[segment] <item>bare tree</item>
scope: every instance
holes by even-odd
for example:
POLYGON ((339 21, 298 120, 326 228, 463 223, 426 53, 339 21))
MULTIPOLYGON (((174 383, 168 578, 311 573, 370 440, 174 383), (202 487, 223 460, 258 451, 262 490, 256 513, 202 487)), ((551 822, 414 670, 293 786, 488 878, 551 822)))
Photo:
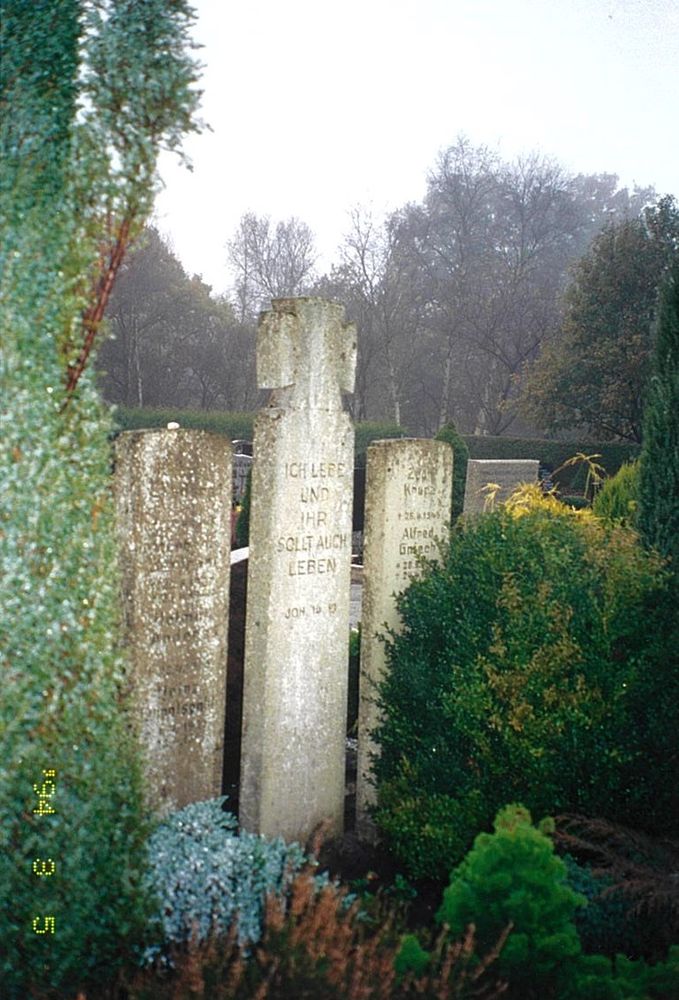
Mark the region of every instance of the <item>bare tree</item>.
POLYGON ((243 215, 235 233, 227 244, 228 261, 234 276, 234 287, 237 314, 241 322, 252 320, 264 305, 273 298, 302 294, 312 277, 316 259, 313 234, 305 223, 293 217, 273 225, 269 217, 250 212, 243 215))

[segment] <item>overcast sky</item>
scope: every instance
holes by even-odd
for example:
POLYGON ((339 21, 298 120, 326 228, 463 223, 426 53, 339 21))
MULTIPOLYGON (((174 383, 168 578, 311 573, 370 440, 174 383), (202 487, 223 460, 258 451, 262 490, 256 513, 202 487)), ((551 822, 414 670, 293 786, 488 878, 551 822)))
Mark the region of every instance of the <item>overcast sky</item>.
POLYGON ((571 173, 617 173, 623 185, 654 185, 659 193, 679 194, 679 0, 341 0, 193 0, 198 16, 195 33, 204 67, 202 116, 214 130, 190 139, 185 146, 195 168, 189 173, 168 156, 160 161, 166 187, 158 199, 156 220, 190 274, 199 273, 218 293, 228 289, 225 245, 246 210, 277 220, 297 216, 315 231, 323 265, 328 268, 347 223, 347 212, 359 202, 381 213, 422 198, 436 155, 463 131, 474 143, 493 146, 507 159, 536 150, 555 159, 571 173))

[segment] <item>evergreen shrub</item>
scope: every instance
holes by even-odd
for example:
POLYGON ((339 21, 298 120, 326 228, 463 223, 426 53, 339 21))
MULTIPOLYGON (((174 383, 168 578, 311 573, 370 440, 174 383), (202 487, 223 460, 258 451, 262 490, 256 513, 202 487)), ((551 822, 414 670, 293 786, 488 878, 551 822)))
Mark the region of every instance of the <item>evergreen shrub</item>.
POLYGON ((640 459, 640 494, 639 527, 645 542, 670 558, 676 586, 679 592, 679 253, 676 249, 674 262, 661 288, 656 325, 652 375, 646 398, 643 421, 643 446, 640 459))
MULTIPOLYGON (((164 948, 190 941, 197 943, 206 941, 211 934, 226 933, 235 921, 239 943, 256 942, 260 936, 267 894, 281 895, 304 861, 304 854, 297 844, 286 845, 282 838, 271 840, 243 831, 238 835, 236 817, 223 810, 224 797, 190 805, 172 814, 160 823, 149 839, 146 881, 149 892, 155 892, 158 899, 158 913, 153 926, 160 929, 164 948)), ((158 958, 162 947, 155 943, 146 950, 146 961, 158 958)))
POLYGON ((455 424, 451 421, 441 428, 436 435, 435 440, 447 442, 453 449, 453 477, 451 523, 453 523, 462 512, 464 504, 464 498, 466 482, 467 464, 469 456, 469 449, 464 439, 457 431, 455 424))
POLYGON ((538 828, 532 826, 530 812, 519 806, 508 806, 499 812, 494 822, 494 833, 479 833, 472 849, 454 871, 437 915, 437 921, 447 924, 453 935, 459 935, 470 922, 475 924, 478 947, 489 947, 506 927, 512 928, 498 960, 498 973, 511 983, 511 994, 523 997, 543 997, 563 980, 572 977, 574 961, 581 953, 580 943, 573 919, 577 908, 586 904, 585 897, 577 894, 566 883, 566 866, 554 851, 553 844, 546 834, 550 828, 546 821, 538 828))
POLYGON ((387 641, 388 671, 379 691, 383 718, 375 733, 380 752, 376 765, 378 799, 376 819, 387 842, 413 877, 441 876, 462 857, 478 830, 488 829, 496 811, 508 797, 524 802, 535 813, 578 812, 616 819, 654 832, 679 828, 677 785, 671 777, 679 694, 667 620, 668 580, 658 557, 643 550, 634 531, 619 525, 606 525, 587 511, 577 512, 540 493, 539 487, 526 487, 499 510, 455 525, 443 562, 431 565, 396 599, 403 627, 387 641))
POLYGON ((253 440, 254 413, 235 413, 220 411, 189 410, 166 408, 139 408, 116 406, 114 413, 116 423, 121 430, 133 430, 166 427, 169 422, 177 422, 181 427, 206 430, 225 435, 231 440, 253 440))
POLYGON ((476 946, 482 954, 504 929, 511 929, 496 963, 497 973, 508 983, 507 1000, 582 1000, 583 996, 597 1000, 668 1000, 674 995, 679 973, 679 947, 671 948, 667 961, 651 965, 618 954, 613 961, 602 955, 584 955, 575 924, 579 910, 587 905, 585 897, 573 891, 566 883, 566 864, 557 857, 547 833, 553 831, 553 821, 546 820, 534 828, 529 811, 514 804, 499 811, 494 823, 494 833, 480 833, 466 857, 453 873, 436 918, 455 936, 471 923, 475 928, 476 946))

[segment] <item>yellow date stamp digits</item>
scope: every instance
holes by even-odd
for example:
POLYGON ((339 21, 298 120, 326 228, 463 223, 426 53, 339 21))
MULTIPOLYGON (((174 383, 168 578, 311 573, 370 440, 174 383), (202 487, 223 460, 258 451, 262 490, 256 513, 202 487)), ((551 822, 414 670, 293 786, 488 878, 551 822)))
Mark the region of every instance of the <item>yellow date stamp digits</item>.
MULTIPOLYGON (((51 801, 56 793, 56 769, 51 768, 42 770, 43 780, 40 784, 33 784, 33 789, 38 798, 37 806, 32 809, 34 815, 41 816, 52 815, 56 813, 56 809, 51 801)), ((56 874, 56 861, 51 858, 35 858, 32 863, 32 874, 41 879, 50 878, 56 874)), ((38 935, 54 935, 56 931, 56 919, 54 915, 34 916, 32 923, 32 931, 38 935)))

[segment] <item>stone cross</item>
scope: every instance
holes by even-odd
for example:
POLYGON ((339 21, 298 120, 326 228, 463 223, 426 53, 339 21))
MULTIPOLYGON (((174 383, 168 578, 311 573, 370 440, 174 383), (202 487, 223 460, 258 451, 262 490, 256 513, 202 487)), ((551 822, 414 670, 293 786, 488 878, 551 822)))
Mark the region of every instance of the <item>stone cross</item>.
POLYGON ((329 821, 331 834, 341 832, 343 822, 354 441, 352 423, 342 408, 341 393, 353 390, 356 355, 355 329, 344 322, 342 306, 316 298, 274 300, 272 310, 261 316, 257 344, 258 386, 273 389, 268 407, 260 411, 255 423, 244 676, 240 819, 245 830, 304 842, 321 821, 329 821))
POLYGON ((378 685, 386 669, 385 645, 378 636, 388 629, 398 631, 399 623, 395 597, 421 572, 422 560, 438 560, 448 534, 451 513, 453 454, 449 444, 433 440, 397 439, 373 442, 368 448, 367 468, 359 702, 356 814, 356 828, 360 839, 374 841, 376 831, 369 812, 376 799, 372 775, 372 764, 377 748, 371 734, 380 718, 376 701, 378 685))
POLYGON ((132 705, 137 718, 141 747, 145 760, 145 791, 149 806, 160 815, 221 794, 229 600, 231 477, 231 445, 221 436, 199 430, 169 429, 125 432, 117 439, 114 485, 119 545, 126 646, 131 666, 132 705))

